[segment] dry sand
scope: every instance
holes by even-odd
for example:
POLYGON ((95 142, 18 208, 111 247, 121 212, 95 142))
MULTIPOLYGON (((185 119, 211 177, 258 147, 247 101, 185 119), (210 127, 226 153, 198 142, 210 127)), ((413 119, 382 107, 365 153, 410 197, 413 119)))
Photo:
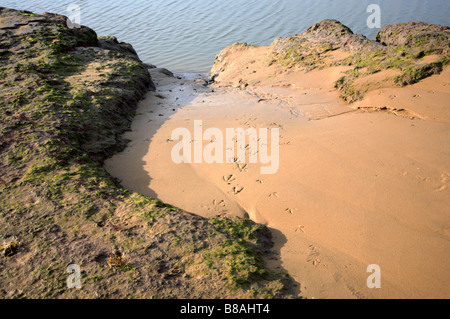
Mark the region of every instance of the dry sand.
MULTIPOLYGON (((141 102, 131 130, 125 137, 131 140, 125 151, 106 161, 105 168, 120 179, 125 187, 159 199, 188 211, 208 217, 223 215, 248 216, 255 221, 266 225, 272 230, 275 243, 274 251, 279 252, 282 265, 299 284, 299 295, 310 298, 450 298, 450 292, 450 125, 450 68, 415 85, 404 88, 382 88, 369 92, 364 100, 348 107, 331 84, 342 75, 343 66, 305 73, 285 71, 276 66, 265 68, 256 64, 247 72, 219 76, 220 83, 210 88, 192 78, 166 76, 157 69, 151 70, 158 92, 149 92, 145 100, 141 102), (204 128, 217 127, 225 132, 225 128, 280 128, 280 169, 275 175, 260 175, 260 163, 244 165, 230 164, 175 164, 171 159, 171 150, 177 142, 170 139, 174 128, 184 127, 193 132, 194 120, 202 120, 204 128), (381 289, 369 289, 366 284, 367 268, 371 263, 381 266, 381 289), (249 84, 245 90, 238 88, 244 82, 249 84)), ((237 59, 233 70, 244 70, 249 61, 237 59)))

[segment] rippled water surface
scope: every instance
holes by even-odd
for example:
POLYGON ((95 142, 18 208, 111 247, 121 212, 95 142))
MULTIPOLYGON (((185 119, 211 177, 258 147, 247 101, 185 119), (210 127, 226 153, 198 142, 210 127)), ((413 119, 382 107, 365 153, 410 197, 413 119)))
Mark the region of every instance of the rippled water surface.
POLYGON ((237 42, 245 42, 258 45, 269 44, 276 38, 300 33, 313 24, 327 18, 337 19, 349 27, 356 33, 362 33, 373 40, 379 29, 369 29, 366 22, 369 15, 366 11, 369 4, 379 4, 381 8, 381 26, 410 21, 420 21, 445 25, 450 25, 450 0, 271 0, 129 0, 119 1, 97 0, 61 1, 27 0, 18 1, 0 0, 0 6, 29 10, 36 13, 51 12, 68 15, 67 8, 70 4, 77 4, 81 9, 81 24, 91 27, 100 35, 114 35, 121 41, 130 42, 134 47, 143 61, 178 71, 192 71, 207 72, 211 68, 216 54, 227 45, 237 42))

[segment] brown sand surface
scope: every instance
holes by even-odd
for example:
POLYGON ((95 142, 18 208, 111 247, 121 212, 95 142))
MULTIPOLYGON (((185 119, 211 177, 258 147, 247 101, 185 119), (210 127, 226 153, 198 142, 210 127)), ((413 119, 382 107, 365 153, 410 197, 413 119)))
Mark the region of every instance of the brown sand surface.
MULTIPOLYGON (((124 186, 202 216, 233 215, 249 218, 270 227, 282 265, 300 285, 299 295, 311 298, 450 298, 450 125, 450 68, 417 84, 403 88, 376 88, 368 93, 365 99, 349 106, 341 100, 332 83, 341 76, 345 67, 336 67, 304 73, 284 70, 276 66, 264 67, 256 62, 248 72, 238 72, 246 69, 252 56, 234 58, 235 65, 218 78, 218 84, 211 87, 189 78, 168 76, 155 69, 151 70, 158 92, 149 92, 145 100, 141 102, 130 132, 125 135, 131 141, 126 149, 105 162, 106 170, 121 179, 124 186), (277 174, 261 175, 261 163, 251 164, 174 164, 171 158, 171 150, 178 141, 171 141, 172 130, 182 127, 193 131, 194 120, 202 120, 204 129, 214 127, 223 131, 227 128, 280 128, 280 166, 277 174), (367 268, 372 263, 381 267, 381 289, 369 289, 366 284, 367 268)), ((255 55, 265 54, 256 47, 255 55)), ((213 141, 203 141, 204 146, 213 141)))

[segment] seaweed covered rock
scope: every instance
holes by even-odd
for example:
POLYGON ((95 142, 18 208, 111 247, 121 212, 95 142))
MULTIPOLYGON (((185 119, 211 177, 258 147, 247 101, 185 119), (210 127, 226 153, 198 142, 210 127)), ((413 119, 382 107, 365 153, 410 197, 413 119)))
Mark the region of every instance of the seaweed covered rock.
POLYGON ((431 51, 440 54, 445 54, 450 52, 450 27, 432 24, 428 24, 423 22, 409 22, 406 23, 391 25, 385 27, 380 30, 376 37, 377 41, 387 46, 393 46, 400 47, 405 46, 411 48, 416 48, 424 53, 431 51))
POLYGON ((107 49, 102 48, 103 40, 99 41, 95 32, 91 29, 83 26, 71 29, 66 26, 67 17, 46 13, 38 15, 25 11, 0 8, 0 32, 3 94, 2 105, 26 107, 27 111, 21 113, 21 117, 36 117, 38 111, 41 118, 75 135, 77 143, 89 153, 96 154, 100 160, 112 152, 116 146, 122 143, 120 136, 130 125, 137 101, 142 97, 149 87, 153 86, 149 73, 130 46, 125 44, 110 45, 107 49))
POLYGON ((129 44, 124 42, 119 42, 116 37, 112 36, 100 36, 102 37, 98 37, 99 41, 99 46, 104 49, 117 51, 127 55, 134 59, 140 61, 140 60, 136 52, 133 47, 129 44))
POLYGON ((327 19, 313 25, 300 35, 300 37, 308 39, 311 41, 316 42, 331 43, 333 47, 351 51, 374 51, 382 47, 377 43, 375 43, 364 36, 360 34, 354 34, 351 29, 334 19, 327 19))
POLYGON ((301 34, 284 38, 276 38, 272 45, 276 59, 284 62, 288 62, 288 66, 294 64, 299 65, 303 65, 310 68, 315 68, 324 65, 320 56, 330 51, 339 49, 345 51, 357 51, 363 53, 372 52, 384 48, 381 44, 374 42, 359 34, 354 34, 351 29, 336 20, 331 19, 327 19, 313 25, 301 34))

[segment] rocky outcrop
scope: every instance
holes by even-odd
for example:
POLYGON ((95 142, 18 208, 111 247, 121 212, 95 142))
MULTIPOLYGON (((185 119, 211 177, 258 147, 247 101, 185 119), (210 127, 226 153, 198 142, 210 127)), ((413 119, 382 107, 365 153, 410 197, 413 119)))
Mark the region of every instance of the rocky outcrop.
MULTIPOLYGON (((422 79, 441 72, 444 66, 450 64, 450 32, 448 27, 417 22, 413 22, 388 26, 383 28, 377 35, 377 41, 370 40, 359 34, 355 34, 346 26, 336 20, 325 20, 312 26, 300 34, 283 38, 277 38, 268 48, 270 56, 259 57, 259 63, 270 66, 276 63, 285 69, 307 71, 340 65, 349 66, 349 70, 335 83, 335 87, 340 91, 343 99, 350 103, 361 99, 371 87, 405 86, 416 83, 422 79), (390 78, 386 77, 376 83, 360 84, 365 82, 361 79, 387 69, 398 70, 398 74, 390 78), (331 57, 333 51, 342 52, 345 58, 338 59, 331 57)), ((247 50, 251 51, 253 47, 246 44, 237 43, 226 48, 216 56, 215 63, 211 71, 212 78, 220 81, 223 72, 232 72, 234 53, 247 50)))
POLYGON ((377 41, 386 46, 402 47, 405 46, 410 48, 415 47, 425 52, 431 50, 438 54, 446 54, 450 52, 450 27, 419 22, 409 22, 407 23, 391 25, 382 28, 376 37, 377 41))
POLYGON ((351 29, 336 20, 328 19, 315 24, 302 33, 301 34, 285 38, 277 38, 272 45, 275 52, 282 52, 288 49, 291 49, 296 46, 301 46, 304 52, 329 48, 334 49, 341 49, 347 51, 354 51, 367 52, 376 50, 382 47, 380 44, 370 40, 360 34, 354 34, 351 29))
POLYGON ((154 87, 149 74, 130 45, 106 38, 98 39, 95 31, 86 27, 68 29, 65 16, 48 13, 37 15, 30 12, 0 8, 0 22, 1 58, 6 88, 3 93, 3 104, 22 106, 29 104, 35 105, 40 104, 41 109, 47 108, 53 112, 60 109, 63 103, 69 103, 77 107, 81 113, 71 118, 67 116, 55 113, 54 120, 67 129, 73 129, 73 134, 78 135, 83 149, 101 159, 114 151, 115 147, 123 143, 119 135, 129 127, 137 103, 149 88, 154 87), (27 101, 17 98, 16 94, 18 90, 28 97, 27 101), (96 125, 91 125, 81 119, 86 117, 96 121, 96 125), (91 104, 99 106, 94 109, 91 104), (100 120, 106 118, 110 121, 100 120), (71 121, 71 125, 66 124, 71 121))
POLYGON ((113 50, 119 52, 139 61, 141 61, 140 60, 136 52, 133 47, 129 44, 124 42, 119 42, 116 37, 112 36, 101 36, 103 37, 98 37, 99 43, 99 47, 100 47, 107 50, 113 50))
POLYGON ((185 212, 150 198, 126 190, 102 168, 102 161, 123 146, 122 133, 129 129, 137 103, 153 85, 146 65, 141 62, 132 47, 112 37, 97 37, 94 31, 86 27, 71 29, 67 27, 66 17, 53 14, 36 15, 30 12, 0 8, 0 255, 0 298, 223 298, 284 296, 282 275, 266 270, 263 256, 267 254, 265 242, 271 239, 267 229, 248 220, 233 220, 225 218, 210 220, 185 212), (81 267, 82 289, 70 289, 67 285, 67 266, 75 263, 81 267))

